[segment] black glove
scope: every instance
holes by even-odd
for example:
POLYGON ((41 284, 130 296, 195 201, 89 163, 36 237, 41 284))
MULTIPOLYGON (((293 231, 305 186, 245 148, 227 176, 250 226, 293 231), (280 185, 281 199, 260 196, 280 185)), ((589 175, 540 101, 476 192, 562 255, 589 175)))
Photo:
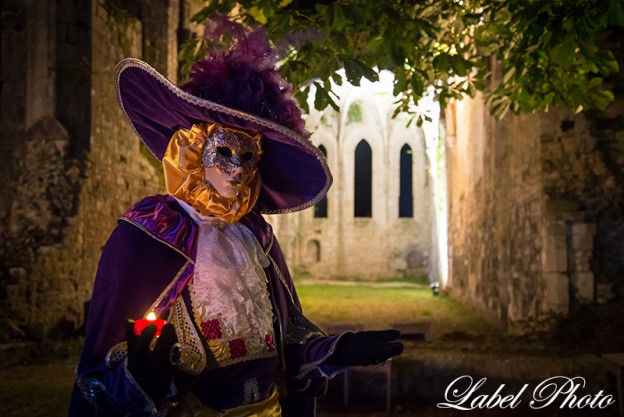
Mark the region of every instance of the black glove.
POLYGON ((127 369, 138 384, 155 402, 165 399, 169 392, 173 370, 180 358, 180 349, 175 329, 170 323, 163 326, 161 334, 156 341, 154 349, 150 351, 150 344, 157 330, 154 324, 148 325, 143 331, 141 335, 134 335, 134 322, 129 320, 126 326, 126 333, 128 346, 127 369))
POLYGON ((324 362, 328 364, 348 366, 362 366, 374 364, 378 365, 383 363, 393 356, 399 355, 403 350, 403 344, 397 341, 401 333, 396 330, 385 330, 383 331, 365 331, 353 333, 346 333, 342 335, 337 344, 335 352, 324 362))

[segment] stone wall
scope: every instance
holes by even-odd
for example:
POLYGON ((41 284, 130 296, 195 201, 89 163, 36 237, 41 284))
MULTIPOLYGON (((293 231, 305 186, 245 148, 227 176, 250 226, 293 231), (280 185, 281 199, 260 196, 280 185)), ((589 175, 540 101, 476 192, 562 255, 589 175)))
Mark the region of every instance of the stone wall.
POLYGON ((538 155, 535 151, 539 144, 531 129, 536 127, 535 121, 518 118, 497 125, 490 119, 481 99, 470 102, 464 101, 455 104, 447 114, 447 169, 449 216, 449 289, 454 296, 472 304, 477 304, 501 317, 525 317, 538 313, 535 301, 524 304, 514 298, 525 292, 538 293, 540 256, 541 246, 535 235, 540 228, 542 209, 540 202, 540 189, 538 155))
MULTIPOLYGON (((25 145, 26 85, 26 70, 27 64, 26 47, 28 43, 26 25, 25 1, 5 1, 0 4, 1 19, 0 66, 0 78, 2 82, 0 93, 0 106, 1 111, 0 124, 0 176, 4 179, 0 202, 0 219, 4 223, 8 217, 12 201, 11 196, 15 194, 17 171, 17 155, 23 154, 25 145)), ((6 289, 0 288, 0 294, 6 295, 6 289)), ((0 253, 4 253, 5 247, 0 253)), ((8 270, 2 273, 7 274, 8 270)))
POLYGON ((172 79, 176 79, 176 60, 179 1, 159 1, 151 7, 149 2, 127 2, 128 8, 122 9, 113 1, 72 2, 68 0, 37 2, 11 1, 2 3, 2 113, 1 168, 5 184, 0 205, 0 291, 1 315, 0 340, 29 337, 34 338, 71 333, 83 324, 101 249, 119 217, 130 205, 143 196, 163 191, 158 164, 136 137, 119 109, 113 85, 113 67, 123 56, 143 57, 143 51, 156 47, 161 48, 150 63, 160 67, 172 79))
POLYGON ((610 123, 608 129, 600 120, 621 120, 622 110, 619 102, 602 114, 574 114, 554 108, 548 112, 522 116, 507 116, 498 123, 490 117, 481 97, 453 104, 447 111, 447 156, 449 211, 449 258, 450 272, 449 289, 452 295, 511 324, 538 323, 558 315, 567 315, 575 305, 609 301, 621 290, 623 278, 621 243, 614 237, 622 233, 622 202, 624 163, 624 139, 618 123, 610 123))

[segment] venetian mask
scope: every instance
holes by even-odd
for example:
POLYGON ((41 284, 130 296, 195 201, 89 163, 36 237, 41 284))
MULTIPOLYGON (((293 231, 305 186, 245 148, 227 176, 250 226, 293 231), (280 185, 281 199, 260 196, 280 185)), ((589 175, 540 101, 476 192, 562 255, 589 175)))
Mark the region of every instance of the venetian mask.
POLYGON ((246 185, 255 172, 256 166, 261 156, 260 135, 252 136, 242 131, 220 127, 216 127, 206 140, 202 155, 202 163, 204 167, 204 179, 222 196, 228 198, 235 198, 246 185))

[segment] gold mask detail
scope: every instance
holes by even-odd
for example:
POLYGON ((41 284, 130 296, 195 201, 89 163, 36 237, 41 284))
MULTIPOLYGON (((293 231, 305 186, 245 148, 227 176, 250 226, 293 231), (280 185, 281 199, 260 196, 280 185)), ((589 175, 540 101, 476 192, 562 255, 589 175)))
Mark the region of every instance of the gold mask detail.
MULTIPOLYGON (((203 214, 230 223, 236 222, 251 210, 257 200, 261 185, 261 180, 255 166, 261 155, 260 144, 260 135, 251 136, 242 131, 224 128, 212 123, 201 123, 193 125, 190 129, 181 129, 175 132, 170 141, 162 161, 167 192, 171 195, 186 202, 203 214), (226 167, 240 162, 247 163, 243 168, 248 170, 249 178, 246 184, 235 198, 227 198, 220 195, 211 184, 205 180, 204 170, 205 166, 201 159, 210 161, 209 153, 203 150, 208 146, 218 152, 226 153, 224 161, 219 158, 212 162, 219 162, 226 167), (233 153, 229 156, 237 154, 237 150, 244 150, 234 158, 227 158, 227 150, 218 151, 221 145, 213 146, 217 143, 229 144, 228 149, 233 153), (251 141, 243 147, 233 149, 233 141, 227 141, 223 138, 233 136, 236 141, 251 141), (250 160, 244 160, 249 157, 248 152, 252 152, 250 160), (213 134, 217 140, 213 142, 213 134)), ((212 166, 220 167, 216 163, 212 166)))

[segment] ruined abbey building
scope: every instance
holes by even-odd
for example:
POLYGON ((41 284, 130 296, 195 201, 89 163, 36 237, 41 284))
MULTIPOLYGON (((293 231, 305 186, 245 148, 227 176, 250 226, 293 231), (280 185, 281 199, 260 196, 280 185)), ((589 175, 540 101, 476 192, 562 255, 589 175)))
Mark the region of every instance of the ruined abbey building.
MULTIPOLYGON (((312 209, 286 215, 275 216, 271 219, 295 276, 308 276, 319 279, 352 278, 376 279, 386 277, 404 277, 410 275, 428 275, 432 270, 430 260, 435 249, 432 245, 433 196, 424 130, 414 124, 407 126, 407 117, 392 118, 394 99, 391 93, 391 79, 390 82, 366 83, 359 87, 347 86, 340 90, 339 113, 330 107, 320 112, 311 108, 306 127, 313 132, 312 140, 326 156, 334 178, 334 184, 324 199, 312 209)), ((390 73, 385 73, 383 78, 391 77, 390 73)))

